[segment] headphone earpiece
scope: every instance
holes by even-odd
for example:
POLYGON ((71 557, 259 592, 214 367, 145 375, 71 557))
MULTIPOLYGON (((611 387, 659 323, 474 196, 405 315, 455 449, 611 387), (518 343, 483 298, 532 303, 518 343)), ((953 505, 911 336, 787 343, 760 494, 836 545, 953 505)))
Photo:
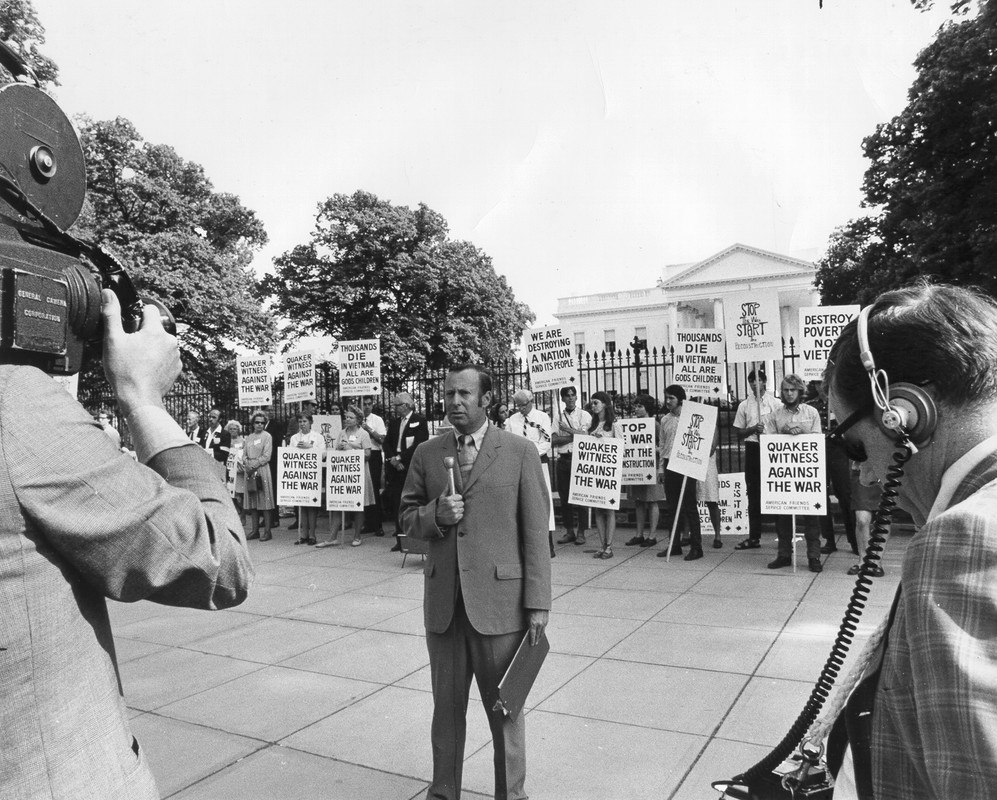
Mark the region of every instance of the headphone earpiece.
POLYGON ((878 419, 878 424, 881 430, 888 435, 895 436, 901 426, 908 434, 912 443, 919 449, 928 444, 937 426, 938 416, 937 406, 932 396, 921 387, 908 383, 895 383, 889 385, 889 406, 878 419))
POLYGON ((938 423, 938 409, 933 397, 920 386, 911 383, 901 382, 889 384, 886 371, 877 368, 869 343, 869 322, 872 306, 862 308, 858 317, 856 329, 861 363, 868 373, 874 402, 883 413, 877 419, 878 428, 889 436, 895 436, 901 428, 906 431, 914 447, 920 449, 929 443, 938 423))

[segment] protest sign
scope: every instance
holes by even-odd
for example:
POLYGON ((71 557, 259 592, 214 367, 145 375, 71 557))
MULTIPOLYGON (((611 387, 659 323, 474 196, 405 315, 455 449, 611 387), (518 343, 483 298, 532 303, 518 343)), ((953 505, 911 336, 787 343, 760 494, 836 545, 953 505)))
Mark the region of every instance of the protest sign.
POLYGON ((272 401, 272 380, 270 372, 270 357, 253 354, 237 356, 237 379, 238 385, 239 407, 248 407, 260 405, 270 405, 272 401))
POLYGON ((577 371, 573 338, 570 334, 565 334, 561 326, 550 326, 525 330, 524 335, 531 388, 535 392, 559 389, 577 383, 577 371))
POLYGON ((781 514, 826 515, 826 505, 825 437, 821 434, 786 435, 780 434, 763 434, 760 438, 761 514, 781 514))
POLYGON ((619 509, 622 463, 624 444, 623 439, 586 436, 575 436, 573 441, 574 453, 569 494, 569 503, 604 509, 619 509))
POLYGON ((298 506, 313 506, 317 507, 321 505, 322 450, 318 448, 307 449, 278 447, 277 451, 278 457, 277 486, 277 501, 279 505, 298 506))
POLYGON ((364 484, 365 476, 363 450, 355 450, 335 451, 326 452, 326 509, 330 511, 359 512, 364 509, 364 484))
POLYGON ((284 383, 285 388, 284 397, 284 402, 289 403, 315 399, 316 393, 315 367, 317 360, 317 355, 313 350, 288 352, 284 357, 285 368, 284 383))
POLYGON ((798 351, 801 355, 797 373, 806 381, 822 380, 830 349, 847 323, 859 315, 860 305, 823 306, 799 308, 799 328, 798 351))
POLYGON ((624 452, 622 464, 622 485, 646 485, 656 483, 656 427, 654 417, 623 419, 619 423, 624 435, 624 452))
MULTIPOLYGON (((718 507, 720 514, 720 535, 727 534, 744 535, 748 532, 747 513, 747 498, 745 481, 743 472, 718 475, 719 483, 718 507)), ((713 523, 709 515, 709 511, 705 502, 697 502, 702 528, 708 531, 713 529, 713 523)))
POLYGON ((782 358, 782 338, 780 308, 777 291, 768 290, 739 293, 725 297, 723 301, 728 362, 738 363, 782 358))
POLYGON ((717 329, 677 329, 675 333, 674 348, 674 375, 673 382, 683 387, 688 395, 715 398, 725 395, 725 359, 723 330, 717 329))
POLYGON ((704 480, 707 472, 718 413, 718 407, 692 401, 685 401, 682 405, 678 426, 668 459, 667 469, 697 480, 704 480))
POLYGON ((226 460, 226 484, 231 497, 236 497, 236 486, 238 469, 238 465, 242 457, 244 447, 240 445, 232 447, 226 460))
POLYGON ((325 447, 326 451, 334 449, 335 441, 342 429, 342 418, 338 415, 324 415, 316 414, 312 416, 313 429, 321 435, 325 441, 325 447))
POLYGON ((355 396, 380 393, 380 344, 379 339, 340 342, 339 350, 340 358, 339 381, 341 396, 355 396))

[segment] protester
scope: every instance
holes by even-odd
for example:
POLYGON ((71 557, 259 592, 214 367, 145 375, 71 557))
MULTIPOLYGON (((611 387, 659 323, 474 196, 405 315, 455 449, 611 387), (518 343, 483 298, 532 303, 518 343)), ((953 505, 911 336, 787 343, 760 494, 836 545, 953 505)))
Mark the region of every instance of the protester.
POLYGON ((751 395, 738 405, 733 425, 739 439, 744 443, 744 466, 748 513, 748 537, 735 545, 734 550, 756 549, 760 547, 762 517, 760 509, 760 452, 758 435, 764 431, 763 418, 780 407, 780 403, 766 390, 766 373, 761 370, 753 370, 747 375, 751 395))
POLYGON ((242 462, 243 460, 244 440, 241 423, 236 420, 229 420, 225 426, 230 436, 230 457, 227 464, 232 471, 227 475, 228 481, 234 488, 233 501, 240 516, 240 521, 245 524, 244 496, 245 490, 245 476, 242 462))
MULTIPOLYGON (((591 421, 586 435, 602 438, 612 438, 623 439, 622 429, 616 419, 615 408, 612 399, 606 392, 598 391, 593 394, 590 400, 591 421)), ((614 555, 612 547, 616 529, 616 509, 593 508, 592 512, 597 532, 600 538, 601 549, 592 556, 597 559, 611 559, 614 555)))
POLYGON ((121 440, 120 435, 116 429, 112 426, 111 421, 110 413, 106 408, 101 408, 97 415, 97 421, 103 431, 111 440, 117 449, 121 449, 121 440))
POLYGON ((272 537, 273 516, 276 508, 274 486, 271 475, 270 465, 275 456, 272 437, 264 430, 267 423, 267 416, 262 412, 257 412, 252 419, 252 431, 245 439, 243 464, 246 474, 246 490, 244 496, 244 507, 252 520, 250 539, 258 539, 262 542, 270 541, 272 537), (262 511, 263 534, 259 532, 260 520, 257 511, 262 511))
MULTIPOLYGON (((821 434, 821 425, 819 415, 813 407, 803 403, 805 384, 798 375, 790 374, 782 380, 780 388, 782 407, 768 415, 763 422, 764 433, 790 435, 821 434)), ((815 515, 799 515, 781 514, 776 516, 776 526, 778 538, 778 556, 767 565, 770 570, 792 565, 793 540, 795 533, 793 528, 796 515, 802 518, 807 551, 808 567, 811 572, 818 573, 822 572, 820 536, 815 515)))
POLYGON ((552 500, 549 511, 548 532, 549 547, 551 558, 555 555, 553 543, 554 515, 549 469, 550 455, 552 448, 552 424, 549 416, 535 406, 533 393, 525 388, 515 391, 512 399, 516 412, 509 417, 506 426, 506 430, 527 439, 533 443, 537 450, 544 468, 543 477, 548 496, 552 500))
POLYGON ((525 439, 489 425, 486 412, 491 401, 491 377, 476 366, 458 366, 449 372, 444 387, 447 416, 454 429, 416 447, 402 498, 400 515, 406 535, 427 541, 424 611, 434 705, 432 728, 433 776, 426 800, 453 800, 460 798, 469 688, 475 677, 493 738, 496 800, 525 799, 525 713, 507 717, 497 704, 498 685, 526 633, 535 646, 546 628, 551 600, 551 575, 547 541, 548 501, 536 448, 525 439), (453 459, 454 468, 447 470, 444 459, 453 459), (458 493, 450 492, 452 480, 458 493))
POLYGON ((395 416, 388 424, 387 436, 383 445, 383 455, 385 466, 385 500, 387 508, 395 522, 396 542, 391 551, 401 551, 401 542, 396 535, 401 531, 398 517, 401 495, 414 451, 419 444, 429 439, 429 431, 427 421, 414 410, 414 400, 408 392, 398 392, 394 398, 394 408, 395 416))
MULTIPOLYGON (((657 539, 654 535, 658 525, 660 513, 659 503, 665 500, 664 488, 659 480, 656 458, 655 479, 653 484, 627 486, 628 495, 634 504, 636 520, 636 535, 626 542, 627 546, 649 547, 657 544, 657 539)), ((641 419, 651 417, 656 413, 657 403, 654 398, 646 394, 641 394, 634 399, 634 418, 641 419)))
MULTIPOLYGON (((318 433, 312 430, 312 420, 306 413, 302 412, 297 417, 299 431, 291 436, 288 445, 288 449, 295 449, 316 450, 320 452, 324 449, 324 438, 318 433)), ((313 545, 317 543, 316 537, 317 519, 319 510, 318 506, 300 505, 296 507, 299 523, 299 538, 295 541, 294 545, 313 545)))
POLYGON ((504 402, 498 401, 492 407, 492 413, 491 418, 496 425, 501 429, 506 429, 506 424, 509 414, 508 404, 504 402))
POLYGON ((559 544, 572 543, 584 546, 588 524, 588 507, 569 504, 570 484, 573 463, 574 437, 578 435, 586 435, 591 422, 591 414, 577 405, 577 390, 573 385, 560 389, 560 396, 563 404, 554 420, 551 441, 557 456, 555 467, 555 476, 565 534, 558 540, 559 544))
MULTIPOLYGON (((848 569, 848 575, 857 575, 862 569, 862 560, 869 543, 873 513, 877 510, 883 491, 883 484, 874 474, 868 462, 852 462, 850 495, 854 512, 858 562, 848 569)), ((866 568, 866 573, 874 577, 882 577, 885 570, 878 564, 872 564, 866 568)))
MULTIPOLYGON (((678 428, 678 421, 681 414, 682 403, 686 400, 686 393, 682 386, 674 384, 665 388, 665 405, 667 413, 663 416, 659 424, 659 470, 667 502, 667 509, 664 531, 667 536, 666 541, 671 541, 671 533, 677 522, 687 525, 690 533, 689 552, 683 557, 686 562, 703 558, 701 528, 697 504, 697 481, 668 469, 669 457, 678 428)), ((669 555, 682 555, 681 541, 674 541, 669 549, 660 550, 657 557, 665 557, 669 555)))
POLYGON ((373 497, 372 503, 365 508, 365 532, 373 534, 378 537, 384 537, 381 491, 383 472, 383 444, 387 434, 387 428, 383 419, 374 412, 374 397, 369 395, 362 398, 363 420, 361 426, 371 439, 369 466, 373 497))
POLYGON ((182 369, 176 339, 163 330, 158 310, 147 305, 139 331, 128 335, 122 330, 120 305, 110 289, 101 293, 104 334, 103 365, 142 464, 123 454, 93 423, 93 418, 52 379, 31 366, 0 366, 0 480, 4 523, 0 559, 0 791, 4 798, 155 800, 159 795, 143 749, 128 729, 131 714, 123 698, 106 597, 130 603, 145 599, 171 606, 211 609, 235 606, 245 598, 252 572, 244 535, 227 492, 214 473, 213 462, 168 415, 162 402, 182 369))
POLYGON ((209 412, 207 425, 204 430, 203 439, 205 450, 215 459, 217 474, 221 480, 225 481, 225 463, 227 462, 230 445, 230 436, 221 423, 221 410, 214 406, 209 412))
POLYGON ((997 304, 992 298, 964 288, 922 285, 883 294, 844 329, 831 351, 826 377, 830 408, 841 422, 837 430, 855 460, 866 461, 874 475, 883 482, 897 459, 907 459, 896 497, 917 528, 902 557, 900 586, 881 641, 875 635, 857 663, 865 666, 864 682, 852 695, 829 745, 829 765, 839 775, 834 798, 982 798, 992 796, 997 782, 997 705, 994 701, 997 670, 997 615, 994 610, 997 581, 997 304), (851 746, 845 752, 841 742, 846 731, 851 746))
MULTIPOLYGON (((371 440, 367 432, 360 427, 360 421, 363 417, 362 412, 357 407, 350 407, 343 414, 344 427, 337 437, 334 447, 337 451, 355 450, 362 450, 364 458, 364 507, 371 505, 373 501, 373 492, 368 467, 371 448, 371 440)), ((343 512, 351 514, 354 531, 354 536, 351 544, 355 547, 362 544, 361 536, 364 520, 364 510, 353 512, 343 512)))

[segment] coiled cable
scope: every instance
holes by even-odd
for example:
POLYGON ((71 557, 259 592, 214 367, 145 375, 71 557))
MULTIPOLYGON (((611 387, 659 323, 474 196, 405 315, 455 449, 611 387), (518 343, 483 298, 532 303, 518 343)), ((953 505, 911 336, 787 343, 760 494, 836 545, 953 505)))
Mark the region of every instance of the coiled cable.
MULTIPOLYGON (((901 430, 887 475, 878 507, 874 513, 870 537, 855 584, 830 653, 804 708, 785 736, 766 757, 750 768, 729 780, 712 783, 712 787, 725 792, 735 785, 750 787, 753 782, 769 774, 787 758, 800 745, 805 748, 808 744, 804 737, 817 718, 834 685, 856 633, 860 616, 866 605, 873 581, 869 572, 881 559, 904 473, 904 466, 916 451, 905 430, 901 430)), ((747 796, 733 790, 731 797, 747 796)), ((804 753, 804 758, 813 758, 812 754, 804 753)))

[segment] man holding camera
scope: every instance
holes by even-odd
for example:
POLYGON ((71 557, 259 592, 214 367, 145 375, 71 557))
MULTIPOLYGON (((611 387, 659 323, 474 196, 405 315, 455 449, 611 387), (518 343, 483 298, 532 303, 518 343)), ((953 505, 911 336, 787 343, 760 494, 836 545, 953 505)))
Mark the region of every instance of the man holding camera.
POLYGON ((105 598, 129 602, 144 599, 175 606, 215 609, 237 605, 245 598, 252 570, 240 521, 209 453, 193 442, 166 412, 162 401, 181 371, 176 339, 165 332, 155 308, 147 305, 139 332, 123 332, 118 299, 107 289, 102 294, 105 372, 128 424, 140 464, 120 453, 87 413, 56 383, 34 367, 0 365, 0 770, 1 795, 8 800, 43 797, 55 799, 150 800, 159 796, 139 744, 129 732, 105 598), (40 407, 50 424, 34 425, 40 407))

